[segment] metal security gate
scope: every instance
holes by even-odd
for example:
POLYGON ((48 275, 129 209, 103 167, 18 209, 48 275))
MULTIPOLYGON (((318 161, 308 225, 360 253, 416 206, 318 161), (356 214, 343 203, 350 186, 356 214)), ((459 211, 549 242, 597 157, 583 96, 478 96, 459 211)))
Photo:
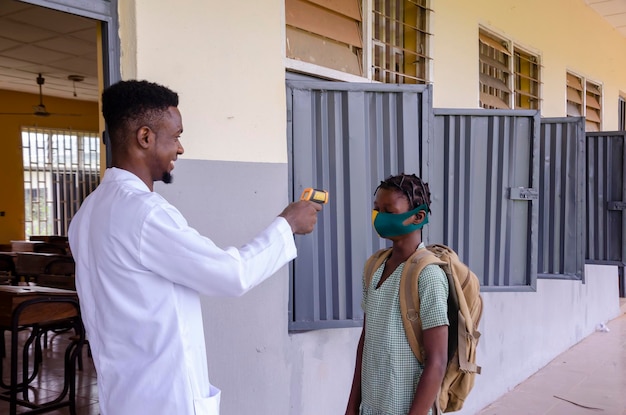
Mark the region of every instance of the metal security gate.
POLYGON ((622 268, 620 272, 620 295, 625 296, 624 266, 626 266, 626 178, 626 147, 625 143, 626 131, 610 132, 586 133, 587 144, 586 171, 587 178, 586 205, 587 241, 586 262, 592 264, 599 264, 616 265, 622 268))
POLYGON ((564 118, 542 118, 539 157, 540 163, 539 178, 538 277, 542 278, 583 280, 586 241, 585 236, 585 190, 586 186, 585 161, 585 119, 581 117, 566 117, 564 118))
POLYGON ((290 290, 290 330, 299 330, 360 325, 362 321, 361 300, 361 274, 366 257, 386 244, 372 229, 370 215, 374 190, 383 178, 401 172, 418 174, 430 184, 432 214, 423 234, 425 242, 446 243, 479 275, 483 291, 535 291, 537 277, 584 280, 584 262, 624 265, 626 257, 624 206, 626 192, 624 132, 584 134, 583 118, 541 119, 538 110, 431 109, 431 87, 287 80, 288 135, 291 197, 296 200, 305 187, 316 187, 330 190, 330 203, 323 208, 315 232, 297 240, 299 254, 292 267, 290 290))
POLYGON ((305 187, 325 188, 330 194, 329 201, 318 218, 318 224, 312 235, 296 239, 299 255, 293 263, 290 311, 290 330, 297 330, 362 324, 361 297, 361 278, 364 262, 371 253, 386 242, 376 236, 371 225, 371 212, 373 201, 373 193, 382 178, 401 172, 420 174, 422 134, 430 130, 429 121, 431 114, 431 90, 429 86, 404 86, 380 84, 359 84, 310 81, 287 81, 288 138, 291 170, 292 197, 297 199, 305 187))
POLYGON ((538 155, 540 120, 538 111, 434 109, 434 139, 429 142, 428 178, 432 195, 432 215, 428 227, 428 241, 442 242, 452 247, 479 277, 484 290, 511 291, 534 290, 536 286, 537 264, 538 170, 538 155))

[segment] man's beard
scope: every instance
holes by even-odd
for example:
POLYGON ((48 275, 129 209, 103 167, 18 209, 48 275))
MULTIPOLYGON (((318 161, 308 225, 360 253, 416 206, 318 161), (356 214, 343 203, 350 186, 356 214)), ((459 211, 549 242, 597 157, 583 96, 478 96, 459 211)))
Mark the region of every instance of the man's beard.
POLYGON ((173 175, 169 172, 164 172, 161 179, 165 184, 169 184, 172 183, 173 179, 173 175))

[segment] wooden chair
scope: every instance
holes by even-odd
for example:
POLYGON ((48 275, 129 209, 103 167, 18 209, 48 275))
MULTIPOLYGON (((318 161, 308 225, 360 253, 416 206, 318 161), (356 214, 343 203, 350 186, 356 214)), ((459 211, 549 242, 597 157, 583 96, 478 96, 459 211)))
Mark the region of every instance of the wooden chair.
POLYGON ((48 274, 73 276, 75 273, 75 262, 73 258, 69 257, 60 257, 55 259, 54 259, 47 263, 44 269, 44 274, 48 274))
POLYGON ((14 259, 11 255, 5 254, 0 253, 0 284, 13 284, 16 277, 16 272, 14 259))
MULTIPOLYGON (((76 289, 74 273, 74 261, 70 259, 71 263, 64 258, 50 262, 46 267, 46 273, 37 275, 35 279, 37 287, 38 286, 48 287, 75 291, 76 289), (54 271, 56 270, 65 272, 60 274, 52 273, 48 273, 49 269, 54 271)), ((52 331, 55 335, 68 332, 73 327, 64 325, 56 325, 51 327, 42 327, 41 329, 40 338, 42 338, 44 350, 48 348, 48 332, 52 331)), ((82 370, 82 358, 79 358, 79 369, 82 370)))
MULTIPOLYGON (((0 285, 12 285, 16 284, 16 277, 15 264, 12 256, 7 254, 0 253, 0 285)), ((0 358, 4 358, 6 354, 5 345, 5 341, 4 336, 5 330, 0 328, 0 358)))
MULTIPOLYGON (((76 291, 75 278, 75 261, 70 257, 59 257, 49 262, 46 266, 43 274, 38 275, 36 280, 38 285, 43 286, 71 290, 76 291)), ((83 370, 82 354, 79 354, 78 361, 79 370, 83 370)), ((84 339, 84 343, 87 349, 88 355, 91 358, 91 352, 88 340, 84 339)), ((43 336, 44 348, 47 348, 48 338, 47 330, 43 336)), ((51 330, 56 334, 67 332, 65 328, 51 330)), ((74 336, 70 337, 74 341, 74 336)))

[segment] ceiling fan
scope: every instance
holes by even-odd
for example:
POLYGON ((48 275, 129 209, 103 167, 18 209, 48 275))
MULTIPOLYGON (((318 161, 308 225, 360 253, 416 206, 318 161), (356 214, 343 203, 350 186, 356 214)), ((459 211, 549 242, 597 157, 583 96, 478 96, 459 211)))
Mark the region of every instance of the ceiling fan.
POLYGON ((34 106, 32 112, 24 113, 26 112, 18 113, 0 113, 0 115, 32 115, 42 117, 47 117, 52 115, 61 116, 81 116, 81 114, 65 113, 52 113, 47 111, 46 107, 43 102, 42 87, 45 83, 45 79, 40 73, 36 79, 37 83, 39 86, 39 105, 34 106))

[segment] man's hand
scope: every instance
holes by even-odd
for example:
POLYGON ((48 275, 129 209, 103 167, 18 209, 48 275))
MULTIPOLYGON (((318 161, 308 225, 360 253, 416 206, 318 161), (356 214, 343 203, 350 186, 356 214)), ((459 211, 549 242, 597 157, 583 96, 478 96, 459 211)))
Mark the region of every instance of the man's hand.
POLYGON ((279 216, 285 217, 291 227, 294 234, 307 234, 312 232, 317 221, 317 214, 323 207, 318 203, 307 201, 298 201, 288 205, 279 216))

